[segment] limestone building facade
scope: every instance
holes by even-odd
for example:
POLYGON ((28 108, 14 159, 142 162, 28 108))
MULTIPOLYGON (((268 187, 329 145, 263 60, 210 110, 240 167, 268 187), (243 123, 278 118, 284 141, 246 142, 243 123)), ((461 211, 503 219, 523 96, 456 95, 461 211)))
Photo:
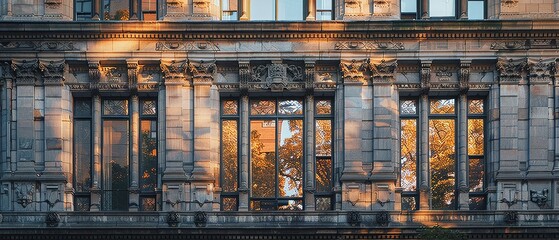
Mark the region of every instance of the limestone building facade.
POLYGON ((5 0, 0 5, 0 235, 19 239, 45 236, 120 239, 128 237, 143 239, 202 237, 217 239, 245 238, 261 239, 414 238, 420 236, 422 227, 438 225, 463 232, 468 238, 559 238, 559 62, 559 0, 418 0, 5 0))

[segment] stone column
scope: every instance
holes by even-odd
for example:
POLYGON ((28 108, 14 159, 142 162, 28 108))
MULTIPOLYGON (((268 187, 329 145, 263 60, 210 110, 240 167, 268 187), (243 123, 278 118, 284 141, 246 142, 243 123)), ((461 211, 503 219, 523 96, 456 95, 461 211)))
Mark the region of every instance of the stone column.
POLYGON ((140 125, 139 120, 139 100, 137 95, 132 95, 130 103, 131 114, 130 129, 130 137, 129 141, 131 144, 131 156, 130 173, 129 202, 129 211, 138 211, 140 202, 139 197, 139 157, 139 137, 140 139, 139 129, 140 125))
POLYGON ((191 134, 189 129, 185 129, 184 122, 185 115, 183 112, 185 101, 184 90, 183 85, 188 85, 185 73, 187 65, 185 60, 176 61, 174 60, 170 61, 162 60, 160 66, 162 70, 165 82, 165 102, 173 104, 167 104, 164 109, 165 115, 165 161, 165 167, 163 173, 162 180, 163 194, 162 198, 163 204, 163 211, 182 211, 187 210, 187 206, 186 202, 190 200, 190 194, 187 194, 188 187, 186 183, 188 179, 183 165, 189 158, 186 154, 185 150, 188 143, 184 140, 185 136, 191 134))
POLYGON ((308 6, 307 4, 308 12, 306 17, 306 21, 315 21, 316 19, 316 0, 308 0, 308 6))
POLYGON ((468 19, 468 0, 460 0, 460 8, 461 10, 460 19, 468 19))
POLYGON ((306 142, 305 149, 306 161, 304 169, 306 169, 305 174, 305 183, 304 187, 305 195, 305 209, 311 211, 315 210, 315 204, 314 193, 316 189, 314 184, 315 176, 315 157, 314 153, 315 145, 314 111, 314 98, 311 94, 305 97, 305 107, 306 105, 305 114, 305 126, 306 124, 305 133, 306 142))
POLYGON ((93 145, 93 168, 91 194, 90 207, 90 211, 101 211, 101 191, 100 187, 101 179, 101 130, 102 126, 101 119, 101 100, 99 95, 93 95, 93 117, 92 121, 93 145))
MULTIPOLYGON (((240 130, 241 150, 240 173, 239 198, 239 211, 248 211, 249 209, 249 165, 249 124, 248 116, 249 112, 249 101, 248 96, 245 95, 241 97, 240 106, 240 130)), ((248 67, 248 63, 239 63, 240 68, 244 66, 248 67)))
POLYGON ((421 0, 421 12, 420 17, 423 19, 428 19, 430 17, 429 14, 428 8, 429 6, 429 0, 421 0))
POLYGON ((430 187, 429 158, 429 148, 428 144, 429 130, 428 122, 429 106, 429 101, 428 96, 431 67, 431 60, 421 60, 421 87, 423 92, 420 98, 419 123, 419 137, 420 135, 419 143, 426 143, 424 144, 420 144, 419 151, 419 165, 418 163, 420 183, 419 184, 419 210, 428 210, 431 204, 430 187))
POLYGON ((344 117, 345 116, 343 132, 343 138, 345 149, 343 156, 343 170, 341 178, 343 195, 342 196, 342 209, 363 208, 367 207, 367 203, 364 201, 367 196, 363 193, 366 191, 364 182, 367 178, 366 174, 363 170, 361 125, 363 120, 361 95, 363 85, 365 81, 365 73, 367 64, 367 60, 341 60, 340 66, 344 80, 343 91, 344 117))
POLYGON ((371 59, 369 65, 372 74, 373 90, 373 137, 372 141, 373 149, 373 167, 371 171, 370 178, 374 186, 373 203, 373 209, 392 210, 394 206, 395 197, 393 193, 396 187, 394 184, 397 179, 397 175, 394 171, 400 159, 397 148, 397 137, 399 133, 397 130, 398 122, 398 105, 397 92, 393 85, 395 81, 394 75, 397 65, 397 59, 371 59))
POLYGON ((238 13, 240 16, 239 20, 244 21, 248 21, 249 19, 249 8, 250 10, 249 0, 241 0, 240 3, 241 3, 239 7, 239 13, 238 13))
POLYGON ((101 0, 93 0, 93 13, 92 20, 100 20, 104 17, 102 16, 103 14, 101 8, 101 0))
MULTIPOLYGON (((1 101, 1 107, 0 122, 6 123, 1 125, 1 131, 2 135, 0 139, 0 142, 5 143, 0 146, 1 152, 0 158, 3 160, 0 164, 3 176, 5 176, 15 169, 15 158, 12 157, 15 152, 13 148, 14 137, 12 133, 12 128, 14 124, 12 118, 14 110, 12 104, 12 99, 13 77, 10 64, 1 64, 2 72, 2 79, 0 79, 0 87, 3 91, 0 93, 1 101)), ((13 210, 12 192, 8 191, 8 193, 0 194, 0 211, 9 211, 13 210)), ((2 188, 12 189, 12 185, 8 182, 2 182, 1 184, 2 188)))
POLYGON ((457 172, 459 181, 458 186, 459 193, 458 198, 458 209, 463 210, 469 210, 469 194, 468 169, 469 164, 468 153, 468 125, 467 118, 468 108, 467 95, 470 72, 471 60, 462 60, 460 63, 459 81, 460 91, 458 102, 458 128, 457 126, 458 134, 458 170, 457 172))
POLYGON ((521 189, 520 184, 521 180, 519 159, 521 158, 519 149, 521 148, 519 143, 520 137, 519 120, 522 114, 519 112, 520 98, 519 94, 520 88, 519 84, 522 79, 523 70, 526 65, 525 59, 505 59, 501 58, 497 63, 497 68, 499 72, 500 92, 500 140, 499 153, 500 159, 499 164, 499 168, 496 179, 498 181, 497 192, 497 198, 500 203, 497 207, 498 210, 516 209, 519 205, 513 206, 520 200, 520 195, 521 189))
POLYGON ((140 10, 138 1, 141 1, 139 0, 131 0, 131 2, 132 8, 131 6, 130 20, 137 20, 139 19, 138 15, 140 10))
MULTIPOLYGON (((192 172, 193 194, 193 201, 197 201, 200 203, 212 202, 213 198, 213 184, 215 179, 214 172, 212 168, 212 139, 220 135, 216 132, 212 131, 211 123, 215 118, 215 113, 212 109, 212 104, 211 87, 215 70, 215 61, 203 62, 205 61, 194 61, 190 60, 188 64, 188 68, 193 78, 194 96, 194 168, 192 172)), ((209 206, 207 204, 200 207, 205 209, 209 206)), ((193 205, 196 209, 199 205, 193 205)))
POLYGON ((53 204, 48 207, 48 210, 62 210, 64 207, 63 203, 66 201, 72 201, 72 199, 64 199, 63 194, 65 186, 65 182, 72 182, 64 176, 72 176, 70 167, 70 163, 63 153, 70 150, 64 148, 70 145, 63 142, 68 143, 69 130, 63 122, 63 107, 64 101, 69 99, 63 99, 64 78, 65 64, 64 60, 48 61, 50 60, 39 60, 39 68, 43 74, 44 85, 45 89, 44 128, 45 144, 44 148, 45 164, 45 168, 43 174, 43 187, 46 191, 46 199, 42 200, 53 204))

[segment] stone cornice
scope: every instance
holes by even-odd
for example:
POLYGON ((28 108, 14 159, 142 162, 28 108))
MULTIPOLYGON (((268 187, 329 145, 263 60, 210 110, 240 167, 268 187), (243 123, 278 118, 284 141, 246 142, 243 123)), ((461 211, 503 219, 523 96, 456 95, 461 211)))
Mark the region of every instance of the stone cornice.
POLYGON ((206 40, 221 39, 305 39, 313 38, 362 39, 432 38, 437 39, 476 38, 505 39, 503 40, 535 38, 555 39, 559 37, 559 20, 494 20, 472 21, 420 21, 398 20, 394 21, 315 22, 148 22, 63 22, 59 23, 47 22, 24 22, 2 21, 0 28, 0 39, 6 40, 13 39, 39 40, 46 39, 125 39, 129 38, 140 39, 163 39, 167 40, 202 39, 206 40))

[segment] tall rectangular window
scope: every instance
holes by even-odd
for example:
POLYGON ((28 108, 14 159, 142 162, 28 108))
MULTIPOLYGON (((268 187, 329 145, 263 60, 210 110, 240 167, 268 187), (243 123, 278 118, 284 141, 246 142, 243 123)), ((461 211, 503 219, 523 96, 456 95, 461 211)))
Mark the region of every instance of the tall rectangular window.
POLYGON ((253 20, 275 20, 276 9, 276 5, 275 0, 258 0, 254 1, 250 1, 250 19, 253 20))
POLYGON ((221 185, 222 189, 221 200, 221 211, 234 211, 238 210, 238 201, 239 157, 239 105, 237 100, 224 100, 221 104, 221 114, 222 118, 221 123, 221 185))
POLYGON ((334 16, 333 11, 333 1, 331 0, 316 0, 316 20, 333 20, 334 16))
POLYGON ((277 20, 282 21, 299 21, 303 20, 303 0, 277 0, 277 20))
POLYGON ((91 20, 92 16, 92 0, 75 0, 75 9, 76 17, 75 15, 76 20, 80 21, 87 20, 91 20))
POLYGON ((74 169, 74 187, 75 191, 74 208, 75 211, 89 211, 90 203, 91 174, 92 152, 92 132, 91 128, 92 116, 91 99, 74 99, 74 127, 73 131, 74 139, 73 143, 74 169))
POLYGON ((140 155, 139 172, 140 180, 139 178, 140 190, 140 209, 144 211, 157 211, 156 200, 156 191, 158 179, 157 178, 158 171, 157 144, 157 101, 149 99, 151 100, 142 100, 140 108, 140 155))
MULTIPOLYGON (((140 11, 142 16, 142 20, 149 21, 153 21, 157 20, 157 0, 141 0, 141 9, 140 11)), ((136 0, 132 0, 134 1, 136 0)))
POLYGON ((103 0, 102 10, 103 12, 103 18, 101 19, 108 20, 129 20, 130 18, 130 0, 103 0))
POLYGON ((332 210, 334 201, 333 186, 332 136, 333 115, 332 102, 333 101, 325 99, 315 101, 315 162, 315 178, 316 182, 315 201, 316 211, 332 210))
POLYGON ((418 146, 417 142, 418 136, 417 132, 418 126, 418 109, 417 100, 400 100, 400 135, 401 139, 400 146, 400 185, 403 189, 402 196, 402 210, 416 210, 418 202, 417 181, 417 174, 418 154, 417 150, 418 146))
POLYGON ((485 141, 484 134, 485 130, 484 123, 484 101, 481 99, 470 99, 468 102, 468 144, 467 142, 468 150, 468 157, 469 165, 468 163, 469 192, 470 190, 469 203, 470 209, 475 210, 486 210, 485 175, 484 146, 485 141))
POLYGON ((103 100, 102 142, 102 173, 103 177, 102 182, 103 198, 103 202, 102 206, 103 210, 112 210, 127 211, 129 202, 128 187, 129 189, 129 127, 128 104, 128 100, 103 100))
POLYGON ((468 3, 468 19, 472 20, 476 20, 485 19, 485 1, 483 0, 469 0, 468 3))
POLYGON ((416 0, 401 0, 401 18, 404 19, 416 19, 418 14, 418 1, 416 0))
POLYGON ((454 0, 429 0, 429 17, 456 17, 456 1, 454 0))
POLYGON ((224 20, 238 20, 238 0, 221 0, 221 19, 224 20))

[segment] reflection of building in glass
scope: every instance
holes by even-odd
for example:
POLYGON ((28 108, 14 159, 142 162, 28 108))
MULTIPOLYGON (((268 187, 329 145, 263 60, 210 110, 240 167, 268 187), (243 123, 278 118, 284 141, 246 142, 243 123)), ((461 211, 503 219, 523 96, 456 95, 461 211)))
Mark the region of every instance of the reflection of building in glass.
POLYGON ((0 183, 0 238, 25 239, 56 235, 63 238, 140 239, 213 238, 218 239, 402 239, 431 238, 430 231, 463 239, 559 239, 558 167, 559 163, 559 95, 557 50, 559 46, 557 0, 535 2, 480 0, 188 0, 48 0, 35 2, 8 0, 0 2, 0 183))

